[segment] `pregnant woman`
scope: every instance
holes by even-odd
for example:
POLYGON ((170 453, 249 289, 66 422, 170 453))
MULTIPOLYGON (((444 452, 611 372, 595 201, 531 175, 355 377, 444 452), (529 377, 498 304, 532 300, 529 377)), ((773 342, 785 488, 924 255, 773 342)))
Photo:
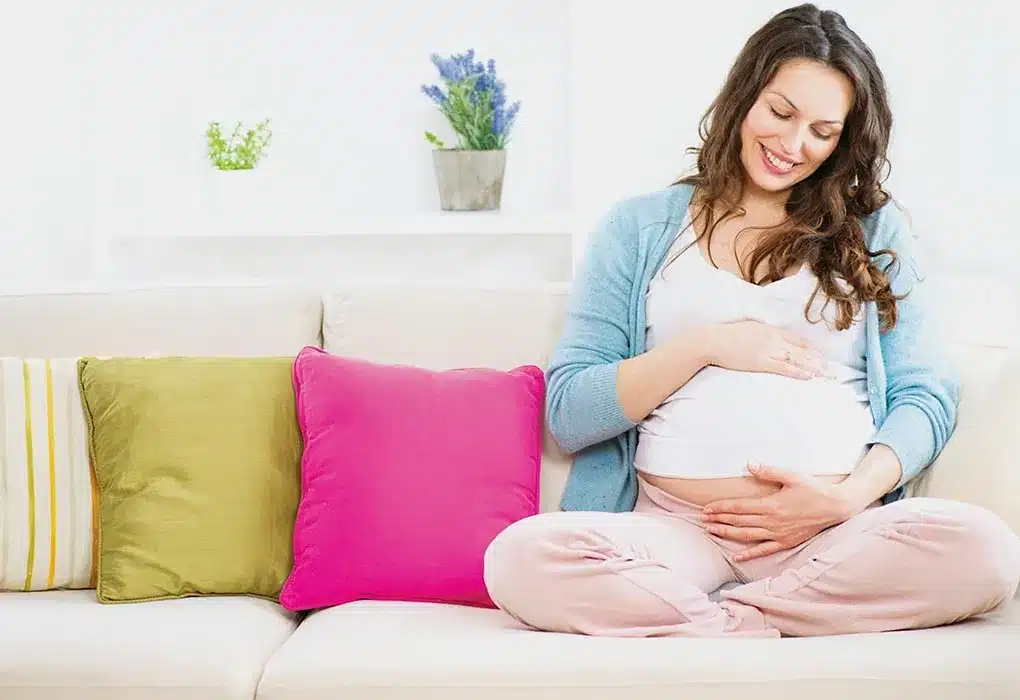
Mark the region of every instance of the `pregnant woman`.
POLYGON ((959 385, 940 360, 905 217, 880 185, 892 123, 883 78, 871 52, 838 14, 805 4, 778 14, 749 39, 703 123, 696 171, 665 190, 619 202, 596 229, 578 277, 563 336, 548 370, 547 424, 559 444, 575 456, 560 512, 540 514, 511 525, 492 542, 485 557, 485 581, 499 608, 533 629, 614 636, 699 635, 808 636, 932 627, 991 611, 1015 594, 1020 576, 1020 541, 1003 521, 988 511, 963 502, 905 497, 903 487, 935 460, 954 431, 959 385))

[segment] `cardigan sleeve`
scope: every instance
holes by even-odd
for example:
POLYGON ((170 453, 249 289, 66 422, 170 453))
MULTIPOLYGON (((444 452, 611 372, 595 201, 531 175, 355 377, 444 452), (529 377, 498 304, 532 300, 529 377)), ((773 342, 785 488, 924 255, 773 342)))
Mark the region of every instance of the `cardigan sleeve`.
POLYGON ((918 475, 938 457, 955 429, 959 398, 959 382, 948 360, 928 298, 928 284, 919 268, 911 231, 902 212, 892 202, 879 211, 880 235, 876 237, 876 244, 897 253, 898 263, 888 271, 893 292, 899 297, 897 322, 894 328, 881 334, 880 346, 886 375, 887 415, 872 442, 884 444, 892 449, 901 463, 902 473, 898 488, 918 475))
POLYGON ((623 414, 617 393, 616 376, 619 364, 630 356, 631 341, 630 334, 632 307, 635 302, 635 279, 637 275, 638 232, 627 202, 620 202, 604 215, 590 236, 584 259, 577 272, 561 337, 546 371, 547 387, 546 419, 551 435, 563 450, 573 453, 621 434, 636 425, 623 414))

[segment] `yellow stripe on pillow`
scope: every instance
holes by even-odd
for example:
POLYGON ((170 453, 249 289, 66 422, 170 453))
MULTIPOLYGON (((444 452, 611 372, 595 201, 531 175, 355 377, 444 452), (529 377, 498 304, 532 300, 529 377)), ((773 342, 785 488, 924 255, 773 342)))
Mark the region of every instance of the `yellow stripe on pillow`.
POLYGON ((67 588, 88 588, 93 586, 94 550, 93 514, 96 506, 87 450, 86 429, 77 376, 77 358, 55 359, 0 358, 0 591, 34 591, 67 588))

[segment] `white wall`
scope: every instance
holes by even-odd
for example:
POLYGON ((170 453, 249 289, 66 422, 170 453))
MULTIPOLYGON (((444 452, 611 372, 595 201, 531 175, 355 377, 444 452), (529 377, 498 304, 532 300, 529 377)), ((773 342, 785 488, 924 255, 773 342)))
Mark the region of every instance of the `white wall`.
POLYGON ((429 53, 446 55, 473 47, 481 60, 494 56, 511 98, 526 104, 520 129, 515 132, 504 206, 510 211, 556 209, 566 206, 566 3, 561 0, 519 0, 513 3, 479 3, 454 0, 367 2, 308 0, 287 3, 195 0, 155 3, 129 3, 123 0, 90 12, 95 40, 98 103, 96 139, 100 153, 99 179, 113 187, 105 206, 117 210, 124 199, 143 204, 117 220, 120 226, 163 229, 162 210, 176 209, 182 224, 202 216, 211 182, 237 174, 212 171, 204 154, 204 131, 209 120, 221 120, 226 128, 239 119, 250 125, 267 116, 274 120, 274 138, 269 157, 255 173, 270 180, 258 211, 272 217, 279 206, 312 211, 309 225, 327 227, 343 216, 428 212, 437 206, 429 144, 422 138, 425 129, 452 136, 438 112, 419 90, 421 84, 439 82, 429 53), (160 217, 145 216, 155 208, 160 217))
POLYGON ((495 5, 460 0, 365 2, 310 0, 289 3, 193 0, 138 3, 127 0, 45 0, 11 10, 0 51, 10 101, 23 109, 0 112, 0 125, 15 143, 0 179, 0 288, 17 289, 96 280, 270 277, 331 279, 350 275, 530 279, 567 279, 572 266, 567 143, 567 0, 523 0, 495 5), (524 104, 511 140, 501 216, 440 217, 426 128, 451 141, 454 136, 419 86, 439 81, 429 53, 449 54, 475 47, 481 60, 494 57, 510 98, 524 104), (209 121, 253 123, 266 116, 273 118, 274 140, 268 157, 254 173, 219 173, 205 159, 204 129, 209 121), (217 216, 216 209, 241 204, 231 216, 217 216))
MULTIPOLYGON (((0 114, 6 145, 0 180, 0 287, 18 288, 138 278, 406 276, 565 280, 570 275, 571 253, 583 250, 585 230, 614 199, 667 185, 688 163, 682 151, 696 140, 697 122, 747 35, 790 0, 730 0, 718 3, 678 3, 673 0, 519 0, 513 3, 480 3, 469 0, 293 0, 287 3, 233 0, 43 0, 10 5, 0 36, 6 108, 0 114), (503 216, 455 221, 429 216, 438 206, 424 129, 450 134, 418 86, 436 80, 428 53, 446 54, 469 47, 496 59, 511 95, 524 103, 511 146, 503 216), (217 219, 210 214, 216 200, 230 202, 230 183, 205 164, 202 132, 208 120, 251 122, 271 115, 275 135, 269 158, 235 197, 247 202, 243 218, 217 219)), ((841 0, 822 4, 840 10, 874 49, 889 80, 896 120, 889 187, 909 207, 920 234, 948 268, 1009 276, 1020 263, 1020 247, 1012 204, 1018 184, 1018 10, 991 1, 841 0)))
POLYGON ((43 279, 86 279, 91 273, 91 257, 94 251, 91 122, 87 107, 90 97, 89 37, 73 3, 38 2, 34 3, 4 3, 4 21, 0 23, 0 88, 3 92, 3 107, 0 111, 0 133, 4 142, 0 162, 0 285, 7 289, 43 279))

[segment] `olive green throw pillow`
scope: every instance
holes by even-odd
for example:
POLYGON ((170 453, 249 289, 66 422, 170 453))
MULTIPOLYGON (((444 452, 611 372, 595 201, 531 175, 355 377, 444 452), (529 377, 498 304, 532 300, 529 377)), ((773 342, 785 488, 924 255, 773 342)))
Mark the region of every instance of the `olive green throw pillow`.
POLYGON ((98 600, 105 603, 152 600, 216 594, 251 595, 276 600, 292 565, 292 535, 300 493, 301 436, 296 414, 292 375, 293 358, 186 358, 106 359, 86 358, 79 361, 79 378, 88 429, 89 451, 99 490, 98 600))

